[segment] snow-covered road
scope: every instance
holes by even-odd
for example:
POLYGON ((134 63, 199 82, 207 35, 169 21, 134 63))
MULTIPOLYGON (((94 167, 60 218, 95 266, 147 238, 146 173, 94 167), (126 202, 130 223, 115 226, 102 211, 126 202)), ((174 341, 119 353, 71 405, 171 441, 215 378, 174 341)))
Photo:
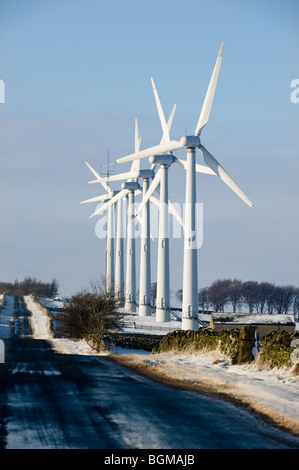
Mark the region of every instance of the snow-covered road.
MULTIPOLYGON (((218 352, 214 356, 212 353, 191 355, 161 354, 126 354, 126 350, 117 349, 116 353, 124 355, 121 359, 128 364, 142 368, 143 372, 149 371, 161 375, 161 373, 179 381, 186 386, 191 383, 209 387, 212 391, 226 394, 250 406, 257 411, 268 416, 280 425, 286 427, 299 435, 299 376, 294 376, 289 369, 266 370, 255 364, 235 365, 230 365, 225 357, 221 358, 218 352)), ((84 341, 79 343, 67 340, 52 339, 53 346, 61 353, 95 354, 84 341)), ((44 320, 44 315, 39 306, 34 300, 27 296, 26 300, 28 308, 32 311, 34 321, 37 325, 36 335, 41 338, 46 336, 48 330, 44 320)))
MULTIPOLYGON (((142 371, 173 378, 187 388, 205 387, 214 392, 227 394, 236 399, 249 405, 256 410, 271 417, 277 423, 299 434, 299 378, 293 375, 287 370, 267 371, 252 365, 232 366, 223 358, 209 354, 185 355, 163 354, 148 354, 143 352, 132 354, 118 349, 113 357, 125 362, 142 371)), ((25 297, 27 308, 32 312, 31 323, 35 338, 44 339, 51 342, 52 347, 61 354, 77 354, 83 356, 97 356, 84 341, 80 342, 53 338, 50 332, 48 321, 42 308, 30 297, 25 297)), ((0 316, 0 333, 7 332, 11 311, 12 303, 9 298, 0 316)))

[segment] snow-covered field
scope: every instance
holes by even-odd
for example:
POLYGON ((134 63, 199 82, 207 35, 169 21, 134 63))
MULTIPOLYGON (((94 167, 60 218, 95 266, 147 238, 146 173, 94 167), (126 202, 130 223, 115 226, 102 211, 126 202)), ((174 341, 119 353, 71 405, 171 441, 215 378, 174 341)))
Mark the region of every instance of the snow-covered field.
MULTIPOLYGON (((155 373, 161 377, 163 375, 179 381, 182 385, 198 388, 204 387, 214 392, 220 392, 244 403, 256 410, 271 417, 276 423, 289 429, 299 435, 299 376, 293 375, 289 369, 269 370, 263 369, 256 364, 236 365, 230 365, 226 358, 215 354, 165 354, 149 354, 142 351, 132 351, 117 349, 113 354, 115 358, 144 372, 155 373)), ((25 299, 28 308, 32 313, 31 322, 35 337, 49 340, 56 351, 63 354, 95 355, 94 351, 83 341, 73 341, 65 339, 54 339, 50 333, 48 321, 44 309, 28 295, 25 299)), ((12 304, 8 296, 6 306, 0 314, 0 338, 4 338, 8 330, 9 320, 12 314, 12 304)), ((148 329, 147 333, 163 334, 161 332, 148 329)))

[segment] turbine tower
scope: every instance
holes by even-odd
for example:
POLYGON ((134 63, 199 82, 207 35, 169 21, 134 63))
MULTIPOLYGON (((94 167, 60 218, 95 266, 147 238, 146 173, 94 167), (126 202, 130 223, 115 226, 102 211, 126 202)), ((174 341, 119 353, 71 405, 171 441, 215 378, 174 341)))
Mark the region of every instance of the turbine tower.
POLYGON ((209 168, 214 173, 251 208, 254 204, 245 194, 219 163, 202 144, 200 138, 202 130, 208 121, 215 92, 223 54, 224 43, 222 43, 220 49, 205 98, 200 116, 195 130, 194 135, 182 137, 179 141, 175 140, 169 141, 127 156, 117 159, 115 163, 122 163, 138 159, 162 154, 187 147, 187 162, 184 163, 177 159, 186 169, 186 210, 184 244, 183 296, 182 329, 198 330, 198 324, 197 320, 198 312, 198 302, 197 297, 198 293, 197 276, 197 249, 196 245, 193 241, 196 224, 195 215, 196 194, 195 181, 195 172, 197 166, 195 162, 195 153, 197 148, 201 151, 204 161, 209 168))

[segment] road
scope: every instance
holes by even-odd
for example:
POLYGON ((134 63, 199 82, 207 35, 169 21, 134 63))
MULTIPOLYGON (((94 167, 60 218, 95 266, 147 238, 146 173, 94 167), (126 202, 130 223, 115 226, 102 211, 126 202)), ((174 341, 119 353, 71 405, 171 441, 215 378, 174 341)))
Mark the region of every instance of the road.
POLYGON ((266 423, 250 412, 231 403, 163 385, 140 376, 104 357, 61 355, 52 350, 49 342, 32 338, 28 318, 30 314, 26 309, 22 298, 15 298, 15 315, 10 337, 5 339, 6 362, 0 365, 0 449, 227 449, 278 449, 299 448, 299 439, 266 423))

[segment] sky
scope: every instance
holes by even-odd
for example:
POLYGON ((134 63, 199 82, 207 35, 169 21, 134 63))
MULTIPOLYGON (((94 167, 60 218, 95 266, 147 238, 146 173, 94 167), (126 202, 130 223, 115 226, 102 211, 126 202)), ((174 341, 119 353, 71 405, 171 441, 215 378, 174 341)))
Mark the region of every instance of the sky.
MULTIPOLYGON (((299 203, 299 98, 291 84, 299 75, 299 36, 298 27, 299 3, 295 0, 179 0, 126 1, 108 0, 0 0, 0 79, 5 86, 5 98, 0 104, 0 281, 13 281, 30 275, 47 283, 56 277, 62 295, 71 295, 105 274, 105 240, 96 236, 96 218, 88 219, 97 206, 93 204, 80 205, 80 201, 105 193, 101 186, 87 184, 94 178, 84 162, 88 162, 105 177, 109 153, 109 163, 134 151, 134 121, 137 117, 142 149, 159 144, 162 132, 150 80, 153 76, 167 118, 176 102, 176 111, 170 135, 173 140, 194 133, 210 78, 221 43, 225 42, 224 54, 210 119, 201 136, 202 142, 253 201, 256 209, 249 208, 216 176, 197 174, 197 200, 203 204, 203 245, 198 251, 198 288, 208 286, 219 277, 299 285, 298 215, 299 203)), ((173 292, 182 287, 183 237, 170 240, 170 283, 173 292)), ((182 204, 185 197, 185 173, 178 165, 169 168, 169 195, 172 201, 182 204)), ((156 240, 152 245, 152 282, 156 280, 156 240)), ((131 164, 109 166, 111 172, 128 171, 131 164)), ((185 149, 174 154, 185 159, 185 149)), ((201 153, 197 150, 197 162, 203 163, 201 153)), ((143 159, 141 167, 149 167, 148 159, 143 159)), ((137 239, 137 273, 139 261, 137 239)), ((120 186, 114 182, 112 190, 120 186)))

